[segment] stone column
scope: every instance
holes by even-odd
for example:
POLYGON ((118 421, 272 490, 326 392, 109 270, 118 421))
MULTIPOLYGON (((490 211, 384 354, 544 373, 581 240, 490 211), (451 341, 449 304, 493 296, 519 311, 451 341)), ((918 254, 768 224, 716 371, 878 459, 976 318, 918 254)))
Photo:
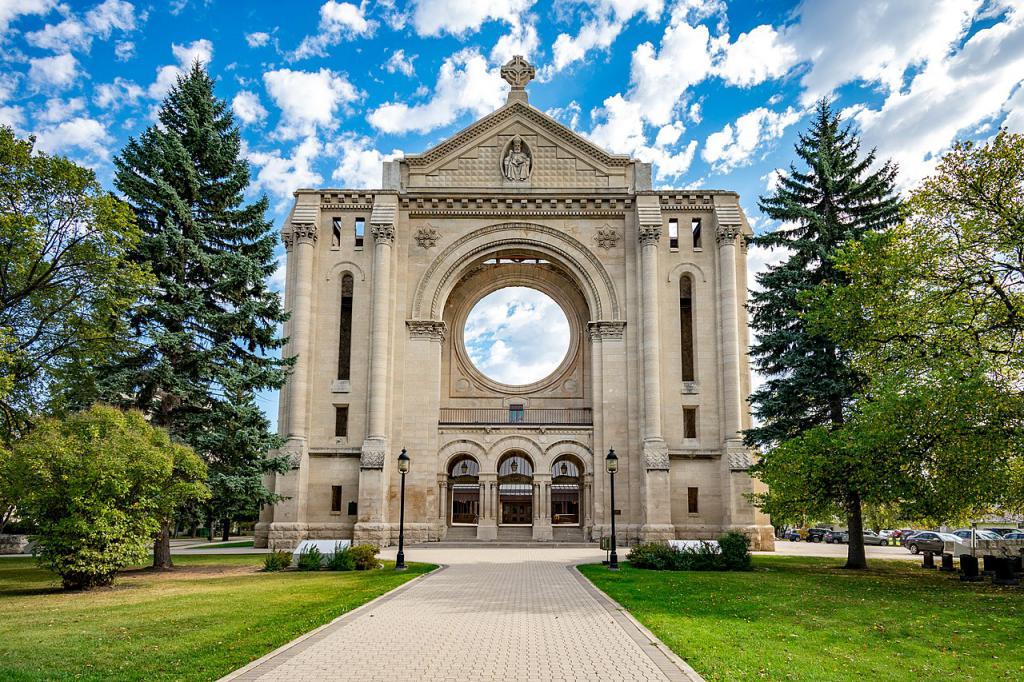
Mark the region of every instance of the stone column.
POLYGON ((496 504, 495 500, 497 496, 496 483, 496 474, 481 472, 479 476, 480 484, 480 516, 478 520, 477 537, 482 540, 494 540, 497 536, 497 526, 494 508, 496 504))
POLYGON ((284 356, 295 356, 295 363, 283 390, 284 414, 283 434, 286 440, 280 451, 290 459, 291 471, 277 476, 272 489, 286 498, 274 505, 272 519, 267 528, 267 545, 273 549, 291 549, 306 536, 306 508, 308 497, 308 443, 312 333, 313 286, 319 213, 319 196, 301 197, 292 214, 290 226, 281 234, 287 253, 289 274, 290 334, 284 356))
POLYGON ((367 435, 362 446, 360 462, 359 515, 355 530, 355 540, 383 545, 390 543, 390 528, 387 523, 385 500, 387 485, 385 466, 389 457, 387 438, 388 374, 390 358, 390 326, 392 314, 391 263, 397 213, 397 195, 376 195, 370 221, 374 244, 371 320, 371 353, 370 360, 367 435))
MULTIPOLYGON (((612 511, 609 506, 608 476, 605 470, 605 457, 609 448, 614 447, 620 456, 620 471, 629 471, 628 455, 629 451, 627 415, 628 410, 626 382, 625 321, 598 320, 589 322, 588 327, 592 343, 592 375, 594 383, 593 493, 592 498, 593 520, 592 535, 595 539, 609 533, 612 511)), ((622 484, 624 477, 619 479, 620 486, 617 492, 617 502, 620 509, 628 509, 629 493, 622 484)))
POLYGON ((740 232, 739 226, 720 225, 717 231, 718 251, 718 267, 720 275, 719 291, 720 317, 722 346, 720 355, 723 372, 723 436, 727 444, 741 440, 742 416, 740 401, 741 386, 740 377, 740 357, 738 319, 739 320, 736 261, 737 257, 736 242, 740 232))
MULTIPOLYGON (((406 516, 406 538, 410 537, 410 528, 415 529, 415 536, 424 540, 438 540, 444 531, 444 515, 435 512, 443 503, 442 497, 433 495, 433 485, 442 474, 447 481, 447 472, 437 469, 444 464, 438 462, 438 424, 442 349, 446 332, 446 323, 438 320, 405 320, 405 326, 407 331, 404 358, 404 385, 418 389, 395 397, 399 412, 395 421, 401 420, 403 442, 414 462, 407 479, 407 493, 411 486, 424 491, 423 495, 407 495, 406 516), (423 528, 415 524, 427 524, 423 528)), ((396 508, 392 502, 392 522, 396 508)))
POLYGON ((550 496, 551 476, 550 471, 544 472, 535 471, 533 477, 534 497, 533 501, 534 509, 534 520, 532 532, 532 538, 537 541, 552 541, 553 535, 550 508, 550 496))
POLYGON ((674 529, 671 523, 671 496, 669 470, 670 464, 667 446, 663 437, 662 428, 660 346, 660 301, 658 281, 659 244, 662 230, 659 200, 657 196, 640 196, 638 202, 642 309, 642 342, 644 398, 644 422, 643 455, 645 474, 642 506, 644 519, 641 534, 645 540, 674 539, 674 529))

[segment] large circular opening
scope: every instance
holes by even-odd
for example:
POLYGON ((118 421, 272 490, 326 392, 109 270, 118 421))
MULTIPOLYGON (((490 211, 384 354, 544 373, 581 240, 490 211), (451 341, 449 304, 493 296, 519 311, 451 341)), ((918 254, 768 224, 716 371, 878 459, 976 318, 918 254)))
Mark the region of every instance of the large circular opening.
POLYGON ((463 337, 466 351, 473 365, 491 380, 513 386, 527 385, 539 381, 554 372, 567 356, 570 343, 570 329, 568 320, 563 310, 551 297, 531 287, 514 286, 499 289, 481 298, 473 307, 466 320, 463 337))

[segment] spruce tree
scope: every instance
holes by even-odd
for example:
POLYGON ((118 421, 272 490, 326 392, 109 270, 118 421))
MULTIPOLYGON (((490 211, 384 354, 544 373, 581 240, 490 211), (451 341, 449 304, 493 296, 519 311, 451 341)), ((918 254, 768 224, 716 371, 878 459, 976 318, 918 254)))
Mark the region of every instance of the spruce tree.
MULTIPOLYGON (((178 80, 161 105, 158 124, 129 141, 116 160, 115 184, 134 210, 143 236, 134 251, 134 258, 152 272, 155 281, 131 321, 139 339, 138 349, 111 371, 104 381, 110 398, 140 408, 154 422, 193 447, 211 463, 212 482, 222 498, 210 501, 214 508, 231 509, 272 500, 273 496, 262 485, 263 472, 284 467, 281 459, 266 459, 266 450, 276 442, 265 419, 253 418, 255 393, 282 387, 290 362, 274 357, 284 344, 277 331, 286 318, 278 293, 268 290, 267 279, 275 269, 272 224, 266 217, 269 202, 265 196, 247 203, 244 194, 251 178, 249 165, 241 156, 241 136, 227 103, 214 95, 214 82, 198 61, 178 80), (238 495, 246 499, 223 500, 238 495)), ((168 517, 154 546, 154 566, 170 567, 168 517)))
MULTIPOLYGON (((843 283, 843 274, 836 269, 831 259, 841 244, 893 225, 901 218, 901 203, 894 189, 897 167, 889 161, 874 170, 875 149, 861 157, 859 137, 832 110, 828 99, 819 100, 809 131, 800 135, 795 151, 804 168, 791 165, 789 175, 781 176, 776 191, 759 199, 759 207, 766 216, 782 223, 778 229, 752 239, 754 245, 788 250, 788 259, 757 276, 760 289, 751 295, 751 325, 758 337, 751 350, 754 366, 767 379, 750 398, 759 425, 745 432, 748 445, 761 447, 765 461, 771 458, 773 448, 815 427, 842 428, 850 407, 864 380, 852 366, 850 353, 826 336, 811 330, 805 317, 808 304, 807 293, 822 285, 843 283)), ((847 516, 850 539, 847 567, 865 567, 860 498, 854 486, 845 488, 836 504, 847 516)))

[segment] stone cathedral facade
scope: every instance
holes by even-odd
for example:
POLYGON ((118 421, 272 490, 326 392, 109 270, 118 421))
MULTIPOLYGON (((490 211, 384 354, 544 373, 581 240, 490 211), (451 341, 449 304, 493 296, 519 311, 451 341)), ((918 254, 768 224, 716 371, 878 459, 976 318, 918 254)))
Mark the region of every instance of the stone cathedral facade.
POLYGON ((752 232, 733 192, 714 190, 653 190, 650 165, 603 150, 529 104, 525 88, 534 69, 518 56, 501 70, 511 87, 506 104, 432 149, 384 164, 381 190, 300 189, 282 235, 287 251, 288 354, 296 357, 295 369, 281 395, 279 425, 292 464, 289 473, 274 476, 271 487, 286 499, 262 511, 256 545, 289 549, 302 539, 350 538, 382 544, 397 543, 400 479, 395 460, 403 447, 413 460, 406 482, 406 541, 594 541, 609 533, 611 516, 605 454, 613 447, 619 457, 614 510, 619 540, 709 538, 731 528, 748 532, 757 548, 772 548, 770 523, 745 497, 759 485, 746 473, 752 459, 740 433, 749 426, 745 244, 752 232), (463 337, 467 314, 482 296, 508 286, 533 288, 555 300, 569 319, 569 351, 552 374, 527 384, 502 384, 481 372, 469 357, 463 337))

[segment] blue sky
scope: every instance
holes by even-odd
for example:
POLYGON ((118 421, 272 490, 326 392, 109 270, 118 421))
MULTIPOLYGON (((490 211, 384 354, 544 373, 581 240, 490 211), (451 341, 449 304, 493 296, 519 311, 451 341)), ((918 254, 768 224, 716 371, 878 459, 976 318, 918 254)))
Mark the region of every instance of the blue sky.
MULTIPOLYGON (((828 93, 859 128, 866 144, 901 163, 901 187, 912 187, 955 138, 988 138, 999 124, 1024 131, 1024 0, 817 0, 805 3, 758 1, 727 3, 710 0, 609 0, 538 2, 527 0, 419 0, 412 2, 247 2, 220 0, 125 1, 0 0, 0 120, 23 134, 35 133, 40 149, 62 153, 96 168, 102 181, 110 187, 111 159, 124 142, 153 123, 155 107, 180 70, 196 57, 208 63, 220 96, 231 102, 240 123, 254 177, 252 191, 268 193, 280 227, 295 187, 370 187, 379 184, 381 160, 423 150, 502 104, 506 87, 497 70, 512 54, 524 54, 538 69, 540 78, 529 86, 531 102, 608 149, 654 162, 657 186, 735 189, 757 231, 773 227, 758 214, 755 200, 790 163, 793 142, 816 98, 828 93)), ((754 272, 779 255, 750 250, 750 268, 754 272)), ((273 416, 275 399, 264 400, 273 416)))

